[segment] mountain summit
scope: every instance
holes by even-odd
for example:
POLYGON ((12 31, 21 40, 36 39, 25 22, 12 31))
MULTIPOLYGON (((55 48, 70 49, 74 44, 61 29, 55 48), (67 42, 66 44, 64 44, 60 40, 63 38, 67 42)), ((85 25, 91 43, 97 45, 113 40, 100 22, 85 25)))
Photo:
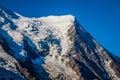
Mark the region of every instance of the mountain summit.
POLYGON ((24 17, 14 12, 8 10, 0 6, 0 80, 120 80, 120 58, 119 58, 115 56, 105 49, 87 32, 78 22, 75 17, 71 15, 59 16, 52 16, 37 18, 30 18, 24 17))

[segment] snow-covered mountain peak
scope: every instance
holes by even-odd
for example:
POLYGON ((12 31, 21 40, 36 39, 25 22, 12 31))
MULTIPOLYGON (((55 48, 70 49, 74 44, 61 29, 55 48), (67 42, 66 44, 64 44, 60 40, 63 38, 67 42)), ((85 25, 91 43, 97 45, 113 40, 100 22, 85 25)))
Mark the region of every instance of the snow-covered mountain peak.
MULTIPOLYGON (((12 31, 8 30, 12 37, 12 32, 14 37, 15 32, 16 33, 20 34, 19 35, 19 36, 24 35, 28 36, 30 38, 34 41, 38 41, 37 42, 40 40, 43 40, 49 36, 52 36, 50 37, 55 38, 59 40, 60 42, 61 40, 61 44, 60 44, 61 46, 64 45, 64 47, 68 47, 70 45, 66 45, 66 46, 63 44, 67 44, 71 42, 69 38, 70 37, 68 33, 68 31, 70 31, 69 29, 73 30, 74 33, 73 36, 75 35, 74 19, 75 20, 74 16, 70 15, 67 15, 63 16, 51 16, 39 18, 30 18, 22 17, 18 19, 12 19, 12 20, 17 27, 16 31, 12 31)), ((16 41, 20 41, 21 42, 20 40, 16 40, 16 41)), ((3 29, 6 30, 6 28, 3 29)), ((16 39, 16 38, 17 37, 13 38, 16 39)), ((21 38, 20 38, 21 40, 23 39, 21 38)), ((62 48, 65 49, 67 48, 62 48)), ((62 50, 65 51, 67 50, 62 50)), ((17 39, 19 39, 18 37, 17 39)))
MULTIPOLYGON (((36 53, 37 57, 33 58, 35 57, 31 56, 32 62, 35 64, 43 63, 44 62, 47 64, 52 62, 52 65, 57 66, 59 66, 58 70, 55 71, 55 73, 56 73, 62 70, 60 69, 63 67, 66 69, 68 69, 67 68, 65 65, 70 60, 64 56, 68 56, 71 48, 73 47, 74 39, 74 35, 75 37, 76 32, 74 24, 75 19, 74 16, 70 15, 60 16, 51 16, 39 18, 29 18, 21 16, 18 14, 16 15, 20 17, 17 19, 13 18, 11 19, 12 23, 11 22, 5 23, 5 24, 1 26, 1 29, 4 34, 6 34, 6 36, 2 36, 8 40, 8 44, 11 45, 12 50, 16 53, 15 54, 11 53, 12 54, 18 59, 23 58, 23 62, 26 57, 30 56, 27 49, 28 48, 27 44, 28 45, 34 50, 34 56, 36 53), (17 27, 14 29, 10 28, 13 27, 9 24, 12 24, 17 27), (13 40, 14 43, 15 41, 15 44, 11 44, 13 43, 9 42, 13 40), (47 57, 42 57, 37 55, 42 55, 47 57), (10 36, 10 40, 9 38, 10 36)), ((70 72, 72 73, 67 73, 67 70, 64 72, 66 73, 72 76, 73 74, 73 78, 77 77, 74 71, 71 70, 73 69, 68 68, 70 72)), ((49 69, 49 65, 43 65, 47 68, 45 69, 49 69)), ((3 21, 1 17, 1 21, 3 21)))
MULTIPOLYGON (((55 56, 58 56, 57 60, 61 62, 61 60, 62 56, 69 55, 67 54, 73 46, 74 40, 74 39, 76 32, 74 24, 75 19, 74 16, 70 15, 60 16, 51 16, 39 18, 29 18, 18 15, 19 17, 19 19, 11 19, 14 25, 17 27, 16 30, 12 30, 10 27, 9 23, 4 25, 3 25, 1 29, 7 32, 20 47, 21 50, 24 46, 23 45, 25 37, 26 37, 32 41, 32 43, 30 42, 29 44, 32 46, 31 44, 33 43, 36 47, 39 52, 46 52, 42 55, 50 54, 48 55, 52 55, 53 59, 57 57, 55 56)), ((25 56, 24 51, 21 51, 20 54, 24 56, 25 56)))
POLYGON ((49 79, 56 80, 95 80, 93 79, 100 80, 120 80, 120 71, 119 66, 120 68, 120 62, 116 59, 120 59, 112 56, 108 51, 98 44, 96 40, 78 23, 74 16, 70 15, 56 16, 52 16, 37 18, 31 18, 25 17, 1 7, 0 6, 0 79, 4 80, 4 76, 5 76, 7 72, 9 75, 7 78, 11 79, 11 77, 14 78, 14 75, 11 75, 12 73, 18 75, 19 77, 20 78, 16 78, 18 80, 24 79, 31 80, 51 80, 49 79), (1 77, 1 73, 2 75, 4 74, 5 75, 1 77), (4 69, 6 70, 1 70, 4 69))
POLYGON ((44 25, 44 26, 55 27, 59 29, 60 29, 64 30, 63 29, 67 30, 68 29, 70 25, 74 25, 75 17, 71 15, 55 16, 50 16, 38 18, 29 18, 21 16, 19 14, 17 15, 21 17, 18 19, 12 19, 19 22, 16 23, 20 23, 20 21, 22 25, 24 23, 28 24, 33 23, 39 26, 44 25))

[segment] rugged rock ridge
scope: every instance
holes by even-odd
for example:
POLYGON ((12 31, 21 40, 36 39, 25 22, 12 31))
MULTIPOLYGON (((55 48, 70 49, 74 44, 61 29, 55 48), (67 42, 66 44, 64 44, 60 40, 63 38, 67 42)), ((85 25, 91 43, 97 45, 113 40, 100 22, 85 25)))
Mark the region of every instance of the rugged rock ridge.
POLYGON ((70 15, 60 16, 51 16, 39 18, 30 18, 24 17, 6 9, 0 6, 0 79, 7 79, 26 80, 26 79, 31 80, 84 80, 95 80, 93 79, 102 80, 119 80, 120 78, 120 68, 119 70, 120 64, 120 59, 109 52, 100 45, 98 43, 88 32, 84 30, 84 29, 78 22, 75 18, 75 17, 70 15), (9 75, 11 77, 6 77, 9 75))

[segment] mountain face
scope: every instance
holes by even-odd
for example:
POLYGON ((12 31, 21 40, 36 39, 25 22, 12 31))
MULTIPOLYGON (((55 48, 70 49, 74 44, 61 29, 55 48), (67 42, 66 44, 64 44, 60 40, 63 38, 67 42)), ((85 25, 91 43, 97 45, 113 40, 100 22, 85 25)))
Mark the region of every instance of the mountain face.
POLYGON ((105 49, 87 32, 78 22, 75 17, 71 15, 59 16, 52 16, 37 18, 30 18, 24 17, 18 14, 8 10, 0 6, 0 80, 120 80, 120 59, 109 52, 105 49))

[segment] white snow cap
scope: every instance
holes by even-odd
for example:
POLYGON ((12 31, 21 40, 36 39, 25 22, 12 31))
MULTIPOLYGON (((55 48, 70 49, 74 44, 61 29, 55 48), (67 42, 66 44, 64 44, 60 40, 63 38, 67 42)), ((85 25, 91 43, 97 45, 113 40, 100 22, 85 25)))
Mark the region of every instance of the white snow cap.
POLYGON ((75 19, 74 16, 70 15, 64 15, 62 16, 53 16, 43 17, 39 18, 43 23, 44 24, 51 26, 59 26, 64 27, 62 26, 67 26, 73 23, 75 19))
MULTIPOLYGON (((30 38, 37 47, 40 51, 41 50, 39 44, 37 43, 41 40, 43 40, 50 35, 55 36, 52 38, 55 38, 60 41, 61 49, 62 47, 62 52, 61 52, 63 55, 67 53, 67 52, 70 48, 71 46, 69 45, 71 45, 68 34, 68 29, 73 29, 73 30, 75 29, 70 27, 74 27, 74 25, 75 17, 71 15, 64 15, 62 16, 52 16, 37 18, 29 18, 21 16, 20 17, 19 19, 12 19, 12 20, 17 27, 17 29, 13 31, 14 30, 9 30, 7 31, 11 33, 9 33, 16 42, 21 43, 23 38, 22 35, 23 37, 22 33, 23 34, 30 38), (19 36, 19 38, 16 38, 15 35, 12 34, 20 34, 16 36, 19 36)), ((56 46, 55 44, 54 46, 56 46)), ((52 51, 51 53, 53 53, 52 51)))
POLYGON ((63 23, 68 22, 73 22, 74 20, 74 16, 70 15, 63 15, 61 16, 54 16, 42 17, 40 19, 50 22, 55 22, 53 23, 61 22, 65 22, 63 23))

